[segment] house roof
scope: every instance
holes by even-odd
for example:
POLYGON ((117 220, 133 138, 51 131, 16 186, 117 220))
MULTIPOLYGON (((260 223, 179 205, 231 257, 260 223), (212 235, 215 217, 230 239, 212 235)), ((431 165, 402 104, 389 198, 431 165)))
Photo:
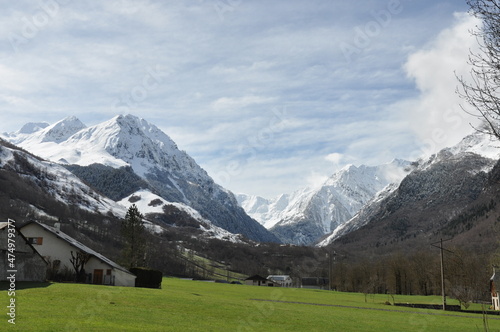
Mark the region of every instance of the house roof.
MULTIPOLYGON (((40 255, 40 254, 26 238, 20 231, 19 228, 15 227, 14 227, 17 233, 25 242, 33 251, 33 253, 37 255, 42 259, 45 264, 48 264, 44 257, 40 255)), ((2 230, 9 226, 11 223, 7 222, 0 222, 0 230, 2 230)), ((16 250, 17 252, 17 247, 16 250)))
POLYGON ((24 225, 21 229, 31 224, 35 224, 41 227, 45 230, 55 235, 62 240, 85 253, 86 253, 107 264, 121 271, 125 272, 129 274, 135 275, 129 271, 125 268, 121 266, 99 253, 86 246, 58 229, 41 223, 36 221, 32 221, 24 225))
POLYGON ((277 281, 284 281, 291 278, 290 277, 289 275, 269 275, 267 279, 271 279, 277 281))
POLYGON ((267 281, 267 279, 259 275, 256 275, 249 277, 246 279, 245 280, 263 281, 267 281))

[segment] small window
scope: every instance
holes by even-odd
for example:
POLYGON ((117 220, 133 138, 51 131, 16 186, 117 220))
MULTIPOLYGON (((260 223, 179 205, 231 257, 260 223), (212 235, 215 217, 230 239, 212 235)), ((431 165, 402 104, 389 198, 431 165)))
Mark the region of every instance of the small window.
POLYGON ((43 243, 43 237, 31 237, 29 238, 28 239, 28 243, 36 245, 42 245, 43 243))

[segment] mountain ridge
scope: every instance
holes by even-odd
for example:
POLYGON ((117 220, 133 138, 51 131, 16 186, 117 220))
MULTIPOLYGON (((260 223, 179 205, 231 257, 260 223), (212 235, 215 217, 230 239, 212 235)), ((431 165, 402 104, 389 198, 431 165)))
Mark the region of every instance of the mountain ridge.
MULTIPOLYGON (((436 239, 436 234, 450 227, 459 214, 467 214, 468 209, 474 210, 479 197, 496 185, 486 180, 499 170, 498 163, 500 156, 500 142, 493 140, 481 133, 474 133, 467 136, 454 146, 445 148, 428 158, 417 161, 415 170, 402 180, 400 184, 388 191, 382 192, 339 229, 321 240, 319 246, 332 246, 339 248, 350 243, 359 243, 363 241, 369 246, 381 248, 403 236, 401 242, 413 242, 407 236, 420 238, 420 232, 436 239), (391 234, 396 239, 390 240, 387 234, 391 234), (377 236, 372 234, 378 234, 379 239, 375 240, 377 236), (386 227, 382 231, 379 227, 386 227), (429 219, 425 224, 424 219, 429 219), (414 229, 421 226, 420 230, 414 229)), ((475 228, 471 223, 468 227, 475 228)))
POLYGON ((322 237, 340 227, 356 213, 378 192, 391 183, 398 182, 411 170, 411 162, 395 158, 392 162, 378 166, 354 165, 347 165, 328 178, 322 185, 315 188, 306 188, 300 189, 289 195, 282 194, 272 201, 257 197, 251 197, 240 194, 238 198, 241 205, 245 207, 249 214, 264 225, 284 242, 301 245, 309 245, 314 243, 322 237))
POLYGON ((215 183, 211 177, 184 151, 179 150, 175 142, 158 128, 144 120, 132 115, 118 115, 109 120, 87 128, 76 118, 70 117, 30 134, 17 135, 13 133, 5 137, 12 142, 18 142, 19 146, 51 161, 66 164, 74 164, 85 167, 95 164, 100 164, 116 168, 129 166, 160 196, 168 201, 182 203, 197 210, 202 217, 210 221, 215 225, 236 234, 240 233, 252 240, 278 242, 280 241, 254 220, 250 218, 238 204, 232 193, 215 183))
MULTIPOLYGON (((382 166, 348 165, 332 175, 320 186, 316 188, 303 188, 291 194, 283 194, 273 199, 267 199, 260 197, 241 194, 237 197, 240 205, 254 218, 279 237, 282 241, 287 243, 311 245, 315 242, 323 246, 340 237, 365 225, 367 220, 361 217, 371 214, 379 203, 397 189, 401 181, 415 170, 423 170, 446 159, 451 160, 452 156, 458 156, 472 153, 490 160, 500 158, 500 142, 480 133, 473 133, 466 136, 456 145, 443 149, 437 154, 411 162, 397 159, 393 160, 392 164, 398 164, 403 167, 394 167, 387 175, 385 181, 374 184, 375 180, 380 181, 380 177, 372 172, 382 166), (360 174, 369 175, 364 177, 360 174)), ((477 172, 483 171, 488 172, 493 166, 489 164, 477 172)))

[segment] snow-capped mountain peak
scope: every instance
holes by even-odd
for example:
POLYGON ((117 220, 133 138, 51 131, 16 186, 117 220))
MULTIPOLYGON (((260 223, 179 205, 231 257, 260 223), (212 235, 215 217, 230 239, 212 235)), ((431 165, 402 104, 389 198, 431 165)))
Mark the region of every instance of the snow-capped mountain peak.
POLYGON ((483 133, 479 132, 475 132, 463 138, 459 143, 452 147, 443 149, 443 151, 447 151, 455 155, 462 153, 474 153, 489 159, 499 159, 500 155, 500 141, 490 135, 483 133))
POLYGON ((132 166, 136 173, 142 176, 156 168, 169 168, 180 172, 195 173, 195 177, 208 176, 184 151, 179 150, 175 142, 157 127, 149 123, 145 120, 132 115, 118 115, 107 121, 87 128, 81 121, 74 117, 69 117, 34 133, 7 137, 9 141, 31 151, 46 159, 65 164, 74 164, 85 166, 96 163, 113 167, 132 166))
POLYGON ((82 122, 75 117, 68 117, 54 124, 28 134, 35 129, 34 125, 25 126, 24 134, 11 133, 6 139, 46 159, 65 164, 76 164, 84 166, 97 163, 117 168, 128 165, 132 166, 138 174, 143 175, 155 166, 169 167, 173 165, 179 167, 172 159, 176 160, 187 159, 188 164, 195 165, 194 161, 183 152, 178 149, 176 144, 164 133, 160 129, 144 120, 132 115, 119 115, 107 121, 87 128, 82 122))
POLYGON ((86 127, 79 119, 73 116, 70 116, 52 125, 49 125, 45 123, 26 123, 19 131, 8 134, 5 134, 5 138, 12 143, 21 146, 31 146, 43 143, 61 143, 74 134, 86 127))
POLYGON ((284 242, 298 244, 310 244, 339 227, 353 216, 380 191, 392 183, 399 183, 411 170, 411 163, 404 160, 396 159, 389 163, 377 166, 356 165, 347 165, 328 178, 319 188, 304 188, 295 192, 291 195, 283 195, 271 200, 241 195, 238 198, 242 207, 244 207, 248 214, 260 222, 284 242))
MULTIPOLYGON (((159 196, 169 202, 185 204, 199 212, 202 217, 232 233, 241 233, 253 240, 278 242, 278 240, 256 221, 251 219, 237 203, 232 193, 216 184, 203 168, 198 165, 185 151, 180 151, 174 141, 157 127, 138 117, 131 115, 118 115, 109 120, 90 127, 85 127, 78 119, 71 117, 31 134, 25 134, 19 145, 23 148, 39 156, 57 163, 89 167, 88 172, 101 172, 90 165, 99 164, 117 169, 130 166, 134 173, 141 178, 143 182, 159 196)), ((9 136, 5 138, 12 142, 17 138, 9 136)))
POLYGON ((79 119, 73 116, 70 116, 42 130, 41 142, 51 142, 60 143, 64 141, 71 136, 86 127, 79 119))
MULTIPOLYGON (((408 178, 413 177, 406 182, 415 184, 414 179, 420 176, 425 182, 425 178, 420 174, 425 174, 435 172, 446 167, 457 168, 457 164, 470 169, 467 171, 471 174, 477 174, 480 172, 488 172, 494 167, 495 163, 500 157, 500 141, 486 134, 479 132, 475 132, 465 137, 458 143, 451 147, 445 148, 425 160, 421 159, 414 163, 413 173, 408 178)), ((373 215, 379 211, 385 199, 392 197, 397 194, 400 182, 389 186, 379 193, 369 202, 351 219, 336 229, 321 241, 318 245, 323 246, 327 245, 334 241, 338 238, 358 229, 368 223, 373 215)), ((430 186, 435 190, 441 186, 446 186, 446 183, 441 183, 438 179, 430 186)), ((438 178, 445 178, 440 175, 435 177, 438 178)))
MULTIPOLYGON (((130 115, 120 115, 100 125, 95 129, 99 132, 98 138, 107 137, 106 141, 100 144, 102 148, 112 156, 116 158, 124 161, 131 165, 138 174, 145 174, 149 169, 158 165, 164 167, 181 167, 177 163, 183 160, 193 166, 194 162, 187 154, 179 150, 175 142, 158 128, 143 119, 130 115), (111 130, 111 133, 106 134, 103 132, 111 130)), ((71 138, 73 140, 81 139, 82 133, 71 138)))
POLYGON ((33 123, 35 122, 28 122, 30 123, 26 123, 17 133, 18 134, 32 134, 49 126, 51 125, 45 122, 39 122, 33 123))
POLYGON ((69 163, 84 165, 89 165, 93 163, 98 163, 114 167, 119 167, 130 164, 136 173, 142 176, 156 167, 176 168, 178 170, 189 168, 204 173, 201 169, 197 169, 195 161, 183 151, 179 150, 175 142, 157 127, 149 123, 145 120, 132 115, 119 115, 107 121, 80 131, 67 139, 62 145, 73 148, 77 147, 77 154, 69 149, 59 151, 70 155, 62 155, 58 158, 51 157, 57 160, 65 160, 69 163))

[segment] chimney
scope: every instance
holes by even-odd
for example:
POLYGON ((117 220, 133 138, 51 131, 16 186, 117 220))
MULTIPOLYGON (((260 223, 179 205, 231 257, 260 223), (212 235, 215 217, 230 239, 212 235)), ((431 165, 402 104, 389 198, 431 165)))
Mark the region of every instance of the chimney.
POLYGON ((59 231, 60 231, 61 224, 58 222, 54 224, 54 228, 59 231))

